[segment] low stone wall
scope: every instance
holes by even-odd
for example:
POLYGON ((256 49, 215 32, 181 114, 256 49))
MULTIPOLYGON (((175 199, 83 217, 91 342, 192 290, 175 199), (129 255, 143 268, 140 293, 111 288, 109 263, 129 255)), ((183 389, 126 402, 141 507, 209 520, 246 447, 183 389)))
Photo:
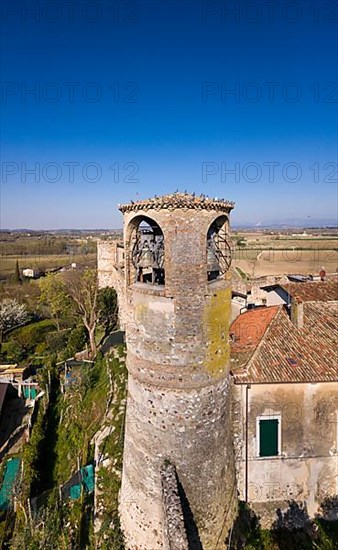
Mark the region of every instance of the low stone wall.
POLYGON ((166 541, 164 541, 165 545, 165 550, 189 550, 189 546, 186 532, 184 524, 183 510, 178 492, 178 487, 175 467, 170 463, 164 463, 161 469, 161 479, 163 499, 166 541))

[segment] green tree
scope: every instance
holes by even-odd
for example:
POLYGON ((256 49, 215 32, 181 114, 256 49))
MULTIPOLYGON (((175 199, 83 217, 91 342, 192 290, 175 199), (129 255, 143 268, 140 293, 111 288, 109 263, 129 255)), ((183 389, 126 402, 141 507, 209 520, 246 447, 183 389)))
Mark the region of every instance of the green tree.
POLYGON ((19 342, 12 340, 10 341, 9 341, 6 347, 6 352, 7 360, 10 362, 20 363, 25 357, 26 355, 26 351, 24 347, 19 342))
POLYGON ((60 330, 60 318, 67 318, 71 313, 71 304, 64 281, 56 274, 50 274, 39 280, 40 292, 40 303, 47 305, 52 319, 58 331, 60 330))
POLYGON ((18 261, 17 259, 15 267, 14 278, 13 276, 14 283, 20 284, 23 281, 21 281, 19 265, 18 261))
POLYGON ((87 332, 84 326, 82 325, 78 326, 71 330, 68 340, 67 346, 65 350, 65 358, 71 357, 76 353, 83 350, 85 348, 87 341, 87 332))
POLYGON ((105 336, 109 334, 117 326, 118 318, 118 310, 117 295, 115 289, 111 287, 106 287, 99 290, 98 295, 98 310, 99 322, 104 326, 105 332, 105 336))

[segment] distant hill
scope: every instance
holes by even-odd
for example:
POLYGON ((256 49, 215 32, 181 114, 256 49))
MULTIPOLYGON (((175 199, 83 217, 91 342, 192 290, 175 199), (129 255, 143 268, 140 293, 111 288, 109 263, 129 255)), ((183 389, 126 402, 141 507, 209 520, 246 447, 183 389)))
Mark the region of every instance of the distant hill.
MULTIPOLYGON (((287 218, 283 219, 272 219, 265 222, 255 222, 233 223, 231 224, 233 229, 258 229, 260 228, 265 229, 284 228, 282 229, 305 228, 338 228, 338 219, 330 218, 287 218)), ((32 235, 43 234, 50 233, 48 234, 81 235, 86 235, 90 234, 94 235, 107 234, 114 234, 123 232, 122 228, 118 228, 110 229, 106 228, 84 229, 71 228, 57 229, 41 229, 41 230, 25 228, 9 229, 4 228, 0 229, 0 233, 20 233, 25 234, 29 233, 32 235)))

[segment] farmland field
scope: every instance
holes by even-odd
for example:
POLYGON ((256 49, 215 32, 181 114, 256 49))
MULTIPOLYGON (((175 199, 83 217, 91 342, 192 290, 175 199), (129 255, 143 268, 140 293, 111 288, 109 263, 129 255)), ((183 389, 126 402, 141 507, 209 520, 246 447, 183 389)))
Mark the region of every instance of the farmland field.
POLYGON ((48 271, 68 266, 72 263, 76 263, 80 266, 95 266, 96 262, 96 243, 94 239, 80 236, 49 235, 45 235, 6 233, 0 233, 0 279, 7 279, 14 275, 16 264, 18 261, 20 272, 26 268, 34 268, 43 271, 48 271))
POLYGON ((0 278, 7 278, 14 273, 16 263, 18 260, 20 270, 27 268, 35 268, 43 270, 50 270, 60 268, 69 265, 74 262, 81 266, 89 266, 94 267, 96 264, 96 253, 84 255, 79 254, 77 255, 57 255, 59 254, 41 255, 0 255, 0 278))
MULTIPOLYGON (((267 275, 298 274, 318 274, 323 267, 329 273, 338 272, 338 235, 336 230, 319 230, 313 235, 304 234, 294 235, 289 232, 284 233, 260 231, 233 231, 232 235, 233 251, 233 258, 232 267, 240 269, 233 271, 244 278, 257 277, 267 275)), ((6 279, 14 274, 16 262, 18 260, 20 270, 31 267, 43 270, 51 270, 67 266, 74 262, 81 266, 96 267, 96 240, 101 236, 65 235, 34 235, 22 234, 18 236, 4 234, 0 240, 0 279, 6 279)), ((122 234, 116 233, 112 238, 120 238, 122 234)))
POLYGON ((318 274, 323 267, 329 273, 338 272, 338 241, 336 237, 332 236, 307 237, 301 236, 299 238, 282 235, 278 237, 255 233, 240 233, 233 237, 234 249, 233 267, 238 268, 249 277, 255 277, 267 275, 298 274, 318 274))

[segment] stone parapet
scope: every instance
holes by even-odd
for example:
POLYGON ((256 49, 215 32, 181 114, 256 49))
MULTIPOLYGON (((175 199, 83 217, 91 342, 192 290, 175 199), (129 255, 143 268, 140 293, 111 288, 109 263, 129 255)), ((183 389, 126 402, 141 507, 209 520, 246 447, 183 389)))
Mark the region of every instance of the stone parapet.
POLYGON ((178 209, 191 210, 210 210, 214 212, 224 212, 229 213, 234 207, 234 202, 223 199, 211 198, 203 194, 199 195, 177 192, 172 194, 158 197, 155 197, 118 206, 122 213, 129 212, 136 212, 141 211, 146 212, 150 210, 168 210, 171 212, 178 209))

